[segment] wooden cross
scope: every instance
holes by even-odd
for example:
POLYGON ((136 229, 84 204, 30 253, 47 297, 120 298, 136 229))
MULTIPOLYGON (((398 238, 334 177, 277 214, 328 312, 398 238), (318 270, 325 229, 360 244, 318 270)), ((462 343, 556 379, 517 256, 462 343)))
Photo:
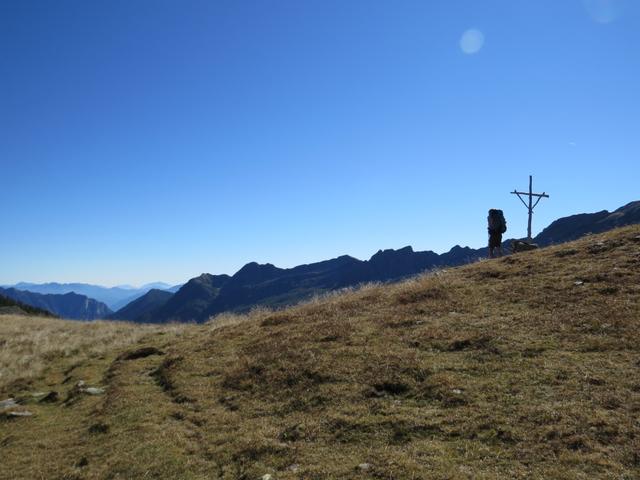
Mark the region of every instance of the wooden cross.
POLYGON ((519 192, 515 190, 510 194, 516 194, 528 210, 528 240, 531 241, 532 239, 531 231, 532 225, 532 220, 533 210, 542 198, 549 198, 549 194, 548 196, 544 191, 542 194, 532 193, 532 177, 530 174, 529 179, 529 192, 519 192), (523 199, 521 195, 528 196, 528 203, 523 199), (533 203, 533 197, 538 197, 535 203, 533 203))

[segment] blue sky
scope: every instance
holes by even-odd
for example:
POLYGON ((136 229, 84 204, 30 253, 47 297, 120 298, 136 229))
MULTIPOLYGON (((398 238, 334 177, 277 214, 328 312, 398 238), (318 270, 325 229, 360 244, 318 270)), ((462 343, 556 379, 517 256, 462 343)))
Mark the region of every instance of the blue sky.
POLYGON ((181 282, 202 272, 232 273, 251 260, 287 267, 347 254, 366 259, 380 248, 397 248, 407 245, 442 252, 457 244, 479 247, 486 243, 486 210, 503 208, 513 237, 526 235, 526 210, 509 191, 527 188, 528 174, 534 174, 534 189, 551 193, 534 214, 534 235, 554 219, 569 214, 616 208, 640 197, 640 86, 640 2, 629 0, 472 0, 412 1, 278 0, 165 1, 161 0, 60 1, 0 0, 0 202, 3 220, 0 238, 0 284, 24 281, 82 281, 108 285, 154 281, 181 282), (460 39, 471 29, 471 36, 473 53, 464 53, 460 39))

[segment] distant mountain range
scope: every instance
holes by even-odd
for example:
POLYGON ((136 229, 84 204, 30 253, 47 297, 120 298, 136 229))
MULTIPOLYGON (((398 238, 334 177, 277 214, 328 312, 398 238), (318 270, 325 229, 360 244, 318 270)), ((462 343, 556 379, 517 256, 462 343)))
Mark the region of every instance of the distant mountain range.
MULTIPOLYGON (((456 246, 449 251, 440 255, 432 251, 416 252, 410 246, 397 250, 380 250, 366 262, 349 256, 342 256, 334 259, 287 269, 282 269, 269 264, 248 263, 233 276, 204 274, 190 280, 173 295, 161 295, 155 290, 141 297, 132 305, 113 314, 111 318, 160 323, 174 321, 205 321, 210 317, 225 311, 246 311, 257 305, 276 307, 292 304, 322 293, 367 282, 384 282, 401 279, 430 269, 465 264, 487 255, 486 247, 478 249, 456 246)), ((588 233, 597 233, 621 226, 640 222, 640 201, 629 204, 611 213, 607 211, 569 216, 555 221, 542 231, 533 241, 542 246, 574 240, 588 233)), ((506 247, 511 240, 505 240, 506 247)))
MULTIPOLYGON (((56 283, 39 284, 20 283, 10 288, 0 289, 0 294, 28 305, 46 310, 61 317, 87 320, 102 318, 159 323, 175 321, 205 321, 210 317, 225 311, 243 312, 259 305, 274 307, 289 305, 322 293, 367 282, 381 282, 394 281, 432 269, 465 264, 487 255, 486 247, 478 249, 456 246, 442 255, 431 251, 417 252, 408 246, 397 250, 380 250, 368 260, 363 261, 346 255, 333 259, 283 270, 271 264, 249 263, 232 276, 204 274, 190 280, 184 285, 171 286, 158 282, 135 288, 120 286, 111 288, 81 283, 60 284, 56 283)), ((624 206, 613 212, 604 211, 561 218, 553 222, 533 240, 542 246, 574 240, 588 233, 598 233, 621 226, 640 222, 640 200, 624 206)), ((506 247, 511 240, 505 240, 506 247)))
POLYGON ((44 294, 66 294, 71 292, 94 299, 105 304, 113 311, 117 310, 143 295, 152 289, 158 289, 173 292, 177 291, 182 285, 173 286, 160 282, 149 283, 138 288, 125 286, 111 287, 106 287, 82 283, 48 283, 40 284, 21 282, 17 284, 5 286, 5 288, 14 288, 18 290, 44 294))
POLYGON ((106 317, 113 312, 103 303, 84 295, 80 295, 75 293, 57 294, 43 294, 20 290, 13 288, 4 289, 0 287, 0 295, 7 297, 27 305, 48 311, 57 316, 70 319, 87 320, 92 320, 106 317))

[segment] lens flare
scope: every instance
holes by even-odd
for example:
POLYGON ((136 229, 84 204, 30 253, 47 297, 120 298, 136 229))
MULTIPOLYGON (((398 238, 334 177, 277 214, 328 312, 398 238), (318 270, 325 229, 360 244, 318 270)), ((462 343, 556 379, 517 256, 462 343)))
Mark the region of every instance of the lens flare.
POLYGON ((480 51, 483 46, 484 42, 484 36, 482 32, 476 29, 469 29, 463 33, 460 39, 460 47, 462 51, 466 54, 474 54, 480 51))
POLYGON ((583 3, 589 15, 598 23, 607 24, 616 20, 620 13, 620 2, 617 0, 583 0, 583 3))

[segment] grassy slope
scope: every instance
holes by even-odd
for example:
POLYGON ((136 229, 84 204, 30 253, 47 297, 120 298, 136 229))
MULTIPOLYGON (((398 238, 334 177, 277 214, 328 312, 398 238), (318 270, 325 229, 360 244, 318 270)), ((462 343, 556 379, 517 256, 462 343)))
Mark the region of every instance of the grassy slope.
MULTIPOLYGON (((391 286, 369 287, 275 313, 257 312, 247 317, 222 317, 220 322, 175 331, 156 329, 126 347, 115 347, 81 361, 58 356, 29 384, 18 381, 0 387, 0 399, 51 388, 61 393, 61 400, 50 404, 24 403, 34 417, 0 420, 0 478, 94 479, 155 478, 214 479, 258 478, 269 472, 277 479, 310 478, 431 478, 435 479, 552 478, 574 479, 601 478, 631 479, 640 476, 640 339, 640 227, 629 227, 561 246, 459 268, 391 286), (72 385, 79 380, 108 387, 104 396, 73 396, 72 385), (147 345, 162 352, 135 359, 116 358, 123 351, 130 352, 147 345), (360 463, 371 464, 367 470, 357 469, 360 463)), ((7 340, 0 319, 0 343, 7 340)))

